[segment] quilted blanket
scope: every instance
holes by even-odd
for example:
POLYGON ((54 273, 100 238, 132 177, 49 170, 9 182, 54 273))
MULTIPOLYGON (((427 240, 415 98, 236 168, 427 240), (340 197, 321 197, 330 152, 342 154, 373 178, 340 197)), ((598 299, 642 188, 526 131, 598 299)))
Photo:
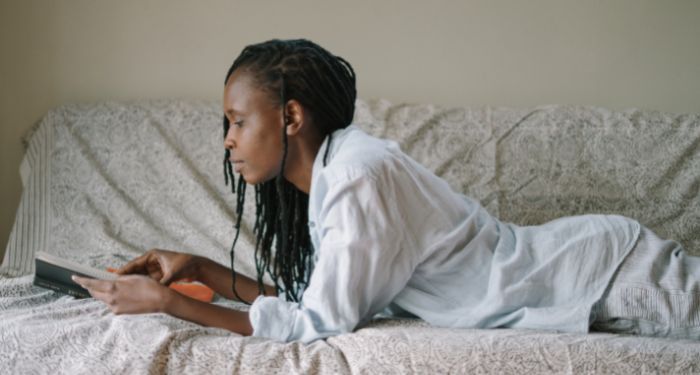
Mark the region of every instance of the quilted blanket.
MULTIPOLYGON (((26 138, 27 151, 21 167, 24 190, 0 272, 0 366, 4 373, 225 373, 460 373, 665 372, 700 373, 700 342, 628 336, 605 333, 568 334, 546 331, 501 329, 495 330, 448 329, 433 327, 419 320, 377 318, 354 332, 303 345, 242 336, 222 329, 204 327, 162 314, 116 316, 97 300, 68 297, 32 285, 34 252, 44 251, 100 268, 115 267, 153 247, 196 253, 226 265, 235 219, 234 198, 223 179, 222 115, 219 102, 161 100, 68 105, 52 110, 26 138)), ((492 107, 452 108, 414 104, 394 104, 384 100, 358 100, 354 122, 371 134, 396 140, 407 153, 449 182, 454 189, 476 198, 499 219, 530 226, 562 216, 586 213, 614 213, 633 217, 664 237, 679 240, 690 253, 700 256, 700 114, 682 115, 633 109, 621 111, 582 106, 546 106, 524 109, 492 107)), ((252 277, 254 196, 247 197, 235 269, 252 277)), ((241 310, 247 306, 218 298, 213 302, 241 310)))

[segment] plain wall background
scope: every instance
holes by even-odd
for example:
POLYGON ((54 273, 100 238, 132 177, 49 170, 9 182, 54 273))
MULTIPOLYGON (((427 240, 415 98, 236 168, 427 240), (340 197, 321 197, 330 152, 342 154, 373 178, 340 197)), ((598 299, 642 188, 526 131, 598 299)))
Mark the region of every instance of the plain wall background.
POLYGON ((473 106, 486 105, 524 107, 546 104, 583 104, 604 106, 612 109, 637 108, 677 112, 700 112, 700 1, 620 0, 564 0, 394 1, 252 0, 248 1, 140 0, 0 0, 0 181, 0 256, 4 252, 22 190, 18 171, 23 152, 20 137, 50 109, 63 103, 148 98, 187 98, 220 99, 225 71, 245 45, 273 38, 309 38, 352 63, 358 77, 358 96, 366 99, 383 97, 395 102, 431 103, 446 106, 473 106))

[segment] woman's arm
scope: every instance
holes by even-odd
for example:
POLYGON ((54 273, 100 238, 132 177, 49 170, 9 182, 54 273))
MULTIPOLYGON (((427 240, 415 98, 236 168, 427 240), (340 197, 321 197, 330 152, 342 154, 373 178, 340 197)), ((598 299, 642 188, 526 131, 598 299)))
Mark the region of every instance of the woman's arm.
POLYGON ((252 335, 253 331, 248 312, 230 309, 214 304, 204 302, 190 298, 168 288, 169 291, 164 299, 163 312, 176 317, 202 325, 207 326, 223 328, 240 334, 246 336, 252 335))
MULTIPOLYGON (((207 285, 223 297, 233 300, 237 299, 232 290, 232 275, 231 270, 205 257, 163 249, 151 249, 144 254, 132 260, 116 271, 120 275, 139 274, 146 275, 162 284, 167 285, 178 279, 195 279, 207 285)), ((245 301, 252 302, 259 294, 257 282, 243 275, 236 274, 236 291, 245 301)), ((265 295, 275 296, 276 292, 274 287, 264 286, 265 295)))
MULTIPOLYGON (((235 296, 232 289, 232 281, 233 281, 231 269, 223 266, 216 262, 204 257, 197 257, 197 280, 208 286, 221 296, 233 300, 238 300, 235 296)), ((257 281, 237 273, 236 276, 236 290, 239 296, 251 304, 259 294, 257 281)), ((277 296, 275 288, 264 284, 265 296, 277 296)))
POLYGON ((244 335, 251 335, 253 331, 248 312, 234 310, 190 298, 144 275, 124 275, 115 280, 102 280, 73 276, 73 280, 88 290, 91 296, 104 302, 114 314, 156 313, 161 312, 202 325, 223 328, 244 335))

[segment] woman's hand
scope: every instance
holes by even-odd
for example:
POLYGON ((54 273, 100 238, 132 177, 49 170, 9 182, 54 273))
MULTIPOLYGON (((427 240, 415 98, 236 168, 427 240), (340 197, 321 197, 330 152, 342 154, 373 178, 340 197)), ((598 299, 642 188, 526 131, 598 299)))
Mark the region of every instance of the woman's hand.
POLYGON ((214 304, 205 303, 182 295, 144 275, 132 275, 120 276, 114 281, 86 278, 73 275, 73 280, 89 291, 90 295, 106 303, 114 314, 132 314, 161 312, 202 325, 220 327, 244 335, 250 335, 254 332, 247 312, 231 309, 214 304))
POLYGON ((173 291, 167 287, 148 277, 141 275, 129 275, 118 277, 115 281, 86 278, 73 275, 72 279, 86 289, 87 289, 91 296, 104 302, 114 314, 131 314, 164 312, 168 301, 173 291))
POLYGON ((184 279, 191 281, 199 279, 199 265, 202 258, 189 254, 159 249, 152 249, 141 256, 134 259, 116 271, 118 275, 139 274, 146 275, 164 285, 168 285, 172 282, 177 280, 184 279))

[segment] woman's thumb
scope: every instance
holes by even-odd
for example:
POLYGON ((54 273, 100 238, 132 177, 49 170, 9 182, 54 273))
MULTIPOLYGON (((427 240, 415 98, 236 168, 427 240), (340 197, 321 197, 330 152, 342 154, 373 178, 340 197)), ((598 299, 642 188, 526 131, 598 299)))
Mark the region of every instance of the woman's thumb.
POLYGON ((160 280, 160 284, 164 285, 168 285, 169 284, 172 277, 172 274, 168 272, 169 273, 164 273, 160 280))

